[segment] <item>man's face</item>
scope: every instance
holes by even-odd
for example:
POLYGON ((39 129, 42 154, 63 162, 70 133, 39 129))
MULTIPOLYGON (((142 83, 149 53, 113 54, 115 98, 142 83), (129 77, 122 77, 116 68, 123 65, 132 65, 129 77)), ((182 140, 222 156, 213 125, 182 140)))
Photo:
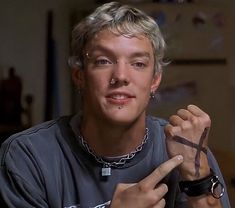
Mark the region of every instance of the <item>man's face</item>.
POLYGON ((84 93, 83 113, 84 117, 96 120, 98 123, 103 121, 115 124, 130 124, 136 120, 145 118, 145 110, 148 104, 150 92, 156 90, 161 80, 161 75, 154 76, 154 58, 152 45, 146 37, 142 36, 129 38, 121 35, 118 36, 107 30, 105 30, 98 33, 88 44, 85 52, 86 56, 85 61, 85 67, 82 72, 82 85, 84 93))

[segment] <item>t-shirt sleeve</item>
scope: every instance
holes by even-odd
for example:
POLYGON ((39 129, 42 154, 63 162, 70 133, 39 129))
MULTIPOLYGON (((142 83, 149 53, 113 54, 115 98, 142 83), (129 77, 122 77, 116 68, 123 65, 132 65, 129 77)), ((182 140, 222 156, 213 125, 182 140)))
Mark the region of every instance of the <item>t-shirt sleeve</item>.
POLYGON ((1 202, 0 207, 23 208, 30 208, 34 207, 41 208, 47 208, 46 198, 45 193, 42 188, 43 187, 42 183, 43 183, 38 170, 37 169, 37 162, 31 153, 29 149, 26 144, 17 142, 19 141, 10 139, 2 145, 0 152, 1 165, 0 168, 0 186, 1 202))

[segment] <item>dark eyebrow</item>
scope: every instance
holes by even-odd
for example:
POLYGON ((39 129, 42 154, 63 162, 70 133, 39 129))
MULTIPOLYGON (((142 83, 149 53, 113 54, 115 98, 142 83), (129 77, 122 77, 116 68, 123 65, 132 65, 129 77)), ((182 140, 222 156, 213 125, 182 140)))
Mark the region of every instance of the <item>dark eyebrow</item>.
POLYGON ((130 57, 132 58, 139 57, 144 57, 151 58, 151 55, 147 52, 136 52, 132 54, 131 55, 130 57))
MULTIPOLYGON (((110 49, 105 47, 101 45, 94 45, 96 46, 92 48, 92 53, 96 52, 96 51, 100 52, 104 52, 106 54, 110 54, 111 56, 115 56, 115 53, 111 50, 110 49)), ((143 51, 137 51, 135 52, 131 54, 130 54, 129 58, 143 57, 150 58, 151 58, 151 56, 149 52, 143 51)), ((90 54, 89 51, 86 53, 90 54)))
POLYGON ((114 55, 112 56, 116 55, 109 49, 100 45, 95 45, 95 47, 93 47, 91 53, 88 51, 86 52, 89 54, 96 52, 103 52, 107 54, 114 55))

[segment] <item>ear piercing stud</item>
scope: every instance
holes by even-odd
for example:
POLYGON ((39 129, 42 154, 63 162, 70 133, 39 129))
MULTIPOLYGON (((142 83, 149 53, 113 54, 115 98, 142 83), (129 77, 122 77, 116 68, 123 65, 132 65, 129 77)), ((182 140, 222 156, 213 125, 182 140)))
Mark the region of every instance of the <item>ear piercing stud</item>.
POLYGON ((154 99, 155 97, 155 92, 153 91, 151 91, 150 95, 150 99, 154 99))

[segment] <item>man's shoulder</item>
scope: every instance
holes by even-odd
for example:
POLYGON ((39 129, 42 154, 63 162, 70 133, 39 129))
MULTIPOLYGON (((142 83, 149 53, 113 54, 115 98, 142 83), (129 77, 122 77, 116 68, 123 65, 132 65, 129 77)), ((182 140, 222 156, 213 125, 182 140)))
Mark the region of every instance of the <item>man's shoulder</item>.
POLYGON ((18 141, 22 140, 23 141, 25 137, 32 138, 34 138, 42 134, 47 134, 53 132, 57 127, 58 129, 58 123, 59 119, 54 119, 56 120, 52 120, 41 123, 24 130, 20 132, 14 134, 9 137, 4 143, 11 143, 9 144, 16 142, 14 141, 18 141))
POLYGON ((62 117, 57 119, 48 121, 42 123, 15 134, 9 137, 2 145, 0 151, 0 155, 1 163, 4 163, 5 158, 6 160, 7 155, 11 155, 15 157, 21 153, 27 153, 27 151, 32 151, 32 149, 43 150, 45 147, 45 149, 49 148, 58 142, 58 138, 61 137, 61 128, 62 122, 66 123, 66 121, 67 117, 62 117))

